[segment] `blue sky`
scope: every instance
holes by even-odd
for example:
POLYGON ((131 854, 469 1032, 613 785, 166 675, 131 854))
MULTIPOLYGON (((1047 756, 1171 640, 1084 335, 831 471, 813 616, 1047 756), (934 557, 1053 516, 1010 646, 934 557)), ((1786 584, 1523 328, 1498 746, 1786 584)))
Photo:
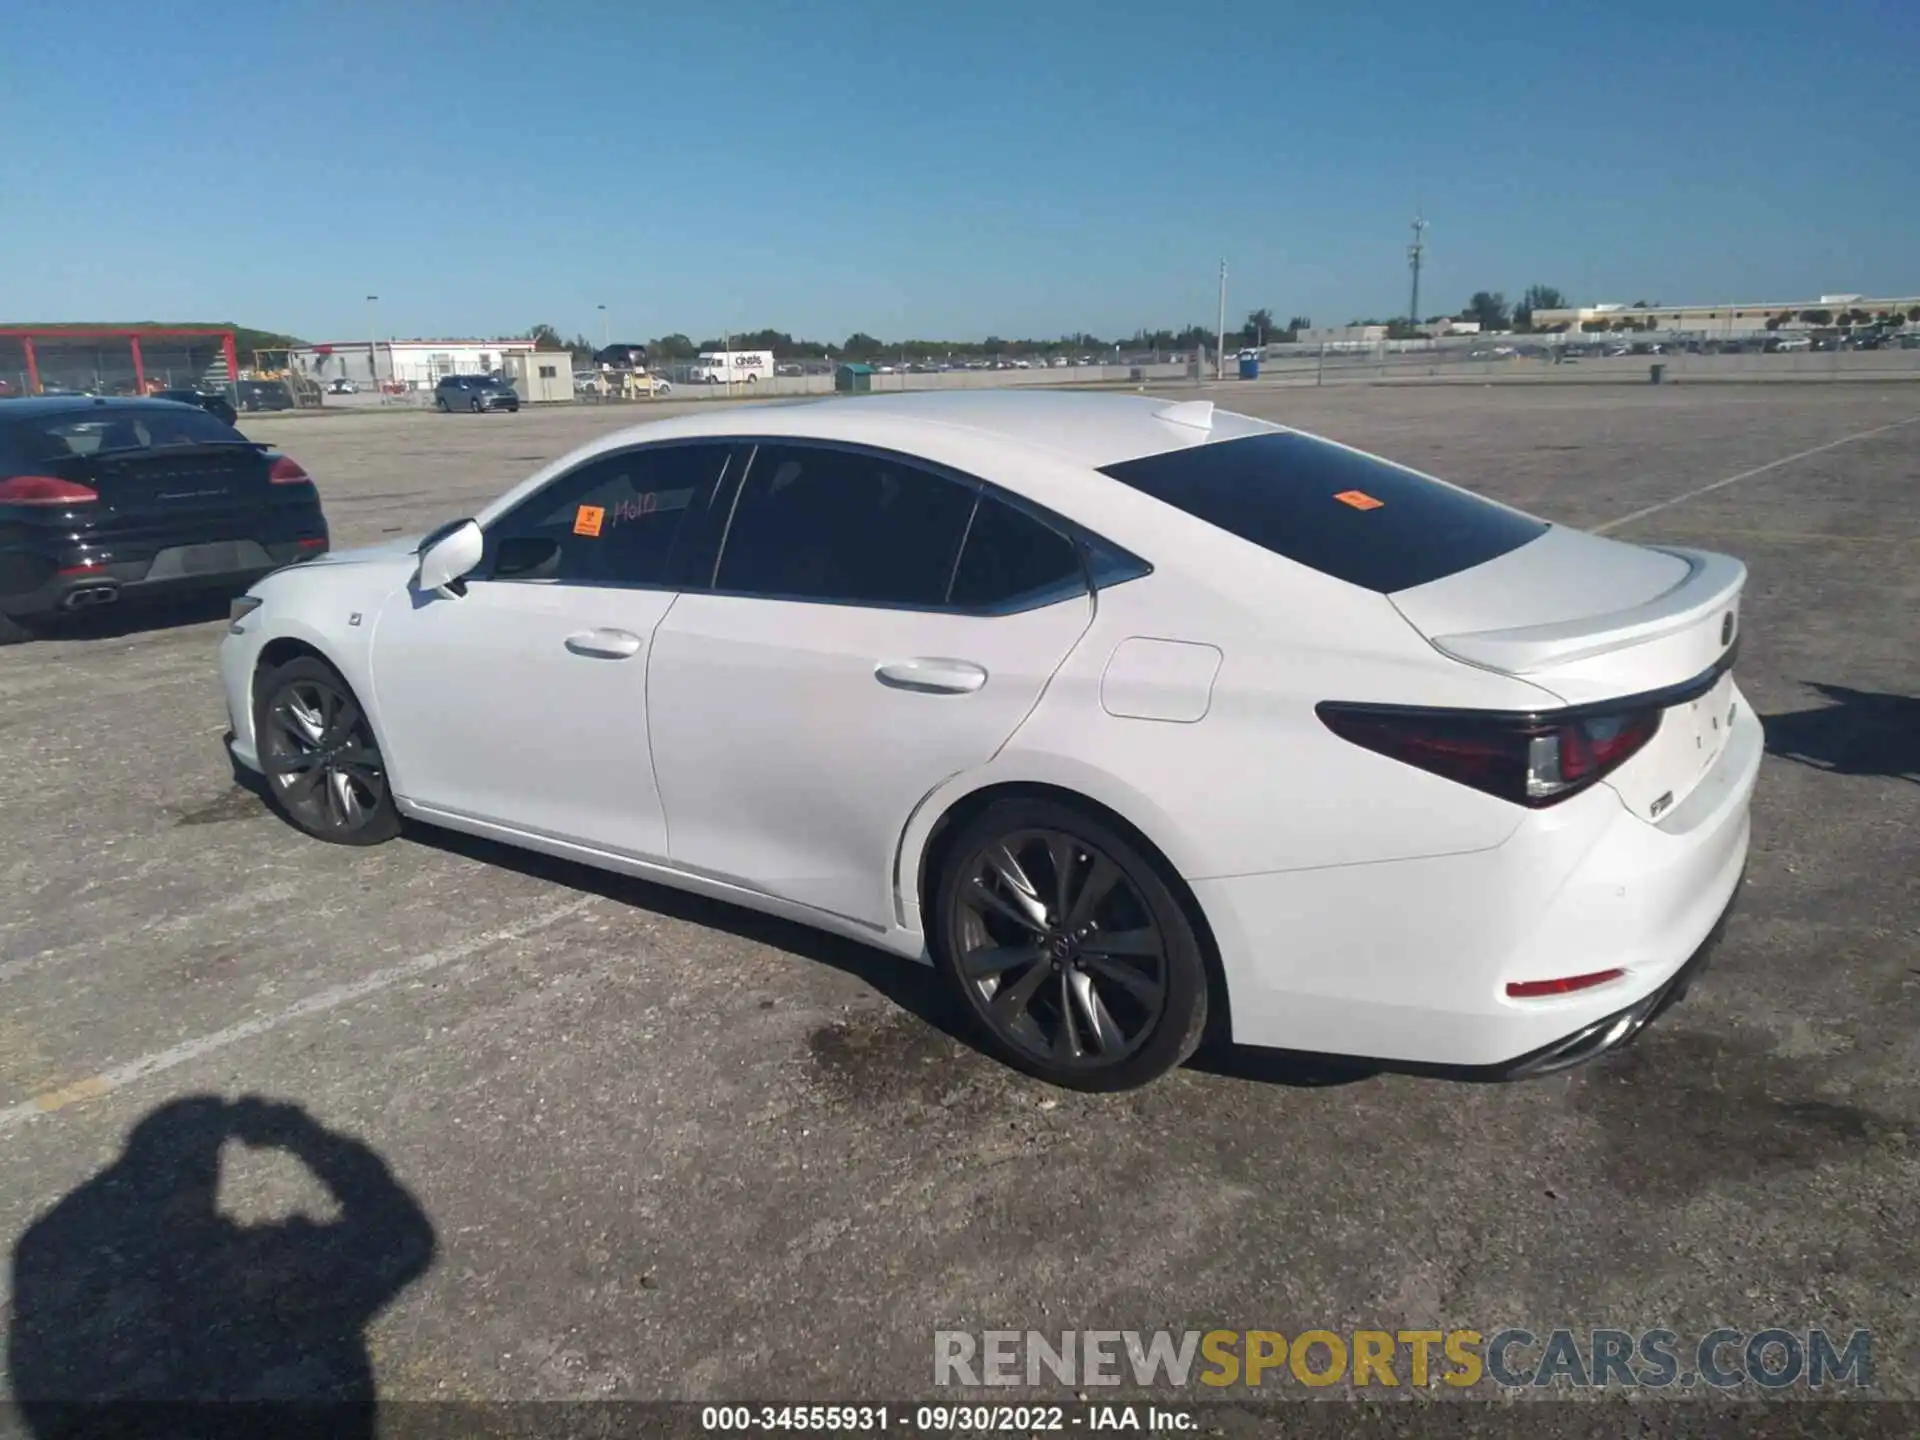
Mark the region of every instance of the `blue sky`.
POLYGON ((512 334, 539 320, 597 336, 605 303, 616 339, 772 325, 811 338, 1052 334, 1212 322, 1218 259, 1229 259, 1231 317, 1259 305, 1329 323, 1405 309, 1407 224, 1418 199, 1431 222, 1422 310, 1458 309, 1472 291, 1552 283, 1577 301, 1787 300, 1825 291, 1908 294, 1920 288, 1920 8, 1911 0, 1611 0, 1607 3, 1169 3, 1165 0, 645 3, 628 0, 252 0, 242 5, 7 0, 0 75, 0 320, 224 319, 326 339, 359 336, 374 292, 383 334, 512 334))

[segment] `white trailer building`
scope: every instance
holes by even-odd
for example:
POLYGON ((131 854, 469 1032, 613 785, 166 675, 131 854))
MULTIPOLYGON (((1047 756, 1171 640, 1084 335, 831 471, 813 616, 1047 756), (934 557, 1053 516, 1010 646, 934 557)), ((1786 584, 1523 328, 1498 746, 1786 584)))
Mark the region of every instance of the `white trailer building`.
POLYGON ((331 380, 344 377, 362 386, 392 381, 411 389, 431 389, 444 375, 505 373, 509 357, 531 355, 536 347, 530 340, 486 340, 424 339, 363 341, 318 343, 290 350, 290 365, 324 385, 331 380))

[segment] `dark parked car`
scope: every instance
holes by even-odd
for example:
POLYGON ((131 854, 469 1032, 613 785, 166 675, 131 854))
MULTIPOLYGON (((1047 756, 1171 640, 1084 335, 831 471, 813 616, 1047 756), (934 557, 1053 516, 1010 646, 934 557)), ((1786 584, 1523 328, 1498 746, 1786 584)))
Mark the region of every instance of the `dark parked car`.
POLYGON ((454 375, 443 377, 435 387, 435 405, 440 411, 467 410, 477 413, 498 410, 516 412, 520 407, 519 396, 510 384, 495 377, 483 375, 454 375))
POLYGON ((197 406, 229 425, 234 424, 237 418, 234 406, 225 396, 188 389, 170 389, 156 392, 152 398, 197 406))
POLYGON ((0 406, 0 644, 31 638, 33 622, 67 612, 194 591, 239 592, 273 569, 322 554, 329 548, 329 530, 312 480, 297 461, 253 441, 200 408, 170 401, 40 397, 0 406))
POLYGON ((240 408, 248 412, 285 410, 295 408, 295 399, 284 381, 244 380, 236 383, 240 408))

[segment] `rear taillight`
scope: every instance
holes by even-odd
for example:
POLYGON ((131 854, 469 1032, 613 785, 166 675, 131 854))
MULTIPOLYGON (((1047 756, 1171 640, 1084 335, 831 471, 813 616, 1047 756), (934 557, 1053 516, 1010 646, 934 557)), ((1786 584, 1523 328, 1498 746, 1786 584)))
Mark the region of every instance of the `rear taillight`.
POLYGON ((0 504, 27 506, 64 506, 98 501, 98 493, 89 486, 54 477, 35 475, 15 475, 0 481, 0 504))
POLYGON ((1547 807, 1580 792, 1621 766, 1657 734, 1663 712, 1657 709, 1626 710, 1609 714, 1586 714, 1560 719, 1466 711, 1430 710, 1325 702, 1316 711, 1330 730, 1356 745, 1529 808, 1547 807))
POLYGON ((301 465, 289 456, 279 455, 274 458, 269 474, 270 482, 277 485, 307 485, 312 483, 311 478, 301 465))

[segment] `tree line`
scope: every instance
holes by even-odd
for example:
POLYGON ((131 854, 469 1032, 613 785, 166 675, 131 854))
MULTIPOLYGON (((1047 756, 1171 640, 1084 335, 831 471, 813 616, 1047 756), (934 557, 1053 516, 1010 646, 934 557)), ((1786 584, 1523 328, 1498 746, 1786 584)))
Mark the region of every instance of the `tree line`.
MULTIPOLYGON (((1190 325, 1180 329, 1138 329, 1130 335, 1108 338, 1081 331, 1052 338, 1009 338, 991 335, 981 339, 887 339, 856 331, 837 343, 795 337, 789 332, 773 329, 747 331, 695 341, 681 332, 655 337, 643 343, 649 359, 657 363, 691 360, 704 352, 769 350, 780 360, 848 361, 1084 357, 1097 361, 1117 350, 1125 354, 1194 352, 1215 345, 1219 338, 1212 326, 1190 325)), ((1224 336, 1228 348, 1292 340, 1312 322, 1300 315, 1279 326, 1269 309, 1250 311, 1242 325, 1224 336)), ((530 340, 542 351, 570 351, 576 364, 587 365, 602 347, 579 333, 568 340, 551 324, 537 324, 516 338, 530 340)), ((637 345, 643 342, 614 340, 615 345, 637 345)))

